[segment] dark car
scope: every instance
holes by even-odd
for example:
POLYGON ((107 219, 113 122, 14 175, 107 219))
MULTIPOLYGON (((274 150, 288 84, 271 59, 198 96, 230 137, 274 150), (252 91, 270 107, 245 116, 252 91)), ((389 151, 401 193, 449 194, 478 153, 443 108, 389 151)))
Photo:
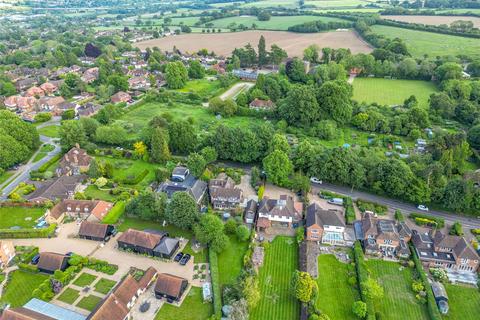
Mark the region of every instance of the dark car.
POLYGON ((191 255, 189 254, 185 254, 180 261, 180 265, 186 265, 190 259, 191 257, 191 255))
POLYGON ((40 257, 40 255, 38 254, 34 256, 31 261, 33 265, 34 263, 34 265, 38 264, 40 257))
POLYGON ((176 262, 179 262, 182 258, 184 255, 184 253, 183 252, 179 252, 174 258, 175 263, 176 262))

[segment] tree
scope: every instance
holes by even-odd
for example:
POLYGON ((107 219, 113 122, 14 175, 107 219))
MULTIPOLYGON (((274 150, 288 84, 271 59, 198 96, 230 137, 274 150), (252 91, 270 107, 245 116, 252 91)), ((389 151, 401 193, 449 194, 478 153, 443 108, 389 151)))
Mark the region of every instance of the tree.
POLYGON ((206 163, 205 158, 204 160, 203 156, 198 153, 191 153, 188 157, 187 162, 187 166, 189 169, 192 175, 198 178, 202 176, 203 172, 205 171, 206 163))
POLYGON ((168 169, 164 168, 157 168, 155 172, 155 177, 156 181, 160 183, 165 181, 169 178, 171 173, 168 169))
POLYGON ((250 236, 250 232, 248 228, 244 225, 242 223, 236 230, 236 235, 238 239, 238 240, 243 242, 248 240, 250 236))
POLYGON ((480 124, 477 125, 472 127, 471 127, 468 132, 467 137, 468 142, 472 148, 479 150, 480 150, 480 124))
POLYGON ((97 128, 100 126, 99 122, 95 119, 94 118, 82 117, 79 121, 83 128, 88 139, 92 140, 95 136, 97 128))
POLYGON ((269 148, 268 152, 270 153, 274 151, 275 150, 279 150, 283 152, 288 155, 291 151, 291 149, 287 139, 285 135, 279 134, 275 134, 272 139, 269 143, 269 148))
POLYGON ((200 153, 205 160, 206 164, 210 164, 216 161, 218 157, 218 153, 216 151, 213 147, 208 146, 201 149, 200 153))
POLYGON ((248 276, 247 276, 243 282, 243 293, 244 297, 247 301, 250 310, 252 310, 257 305, 261 298, 261 295, 259 287, 259 283, 258 278, 252 275, 248 276))
POLYGON ((317 93, 317 98, 320 109, 327 115, 339 123, 346 123, 350 121, 353 108, 350 99, 352 95, 352 89, 350 85, 344 81, 337 80, 333 81, 327 81, 320 87, 317 93))
POLYGON ((236 113, 238 108, 236 103, 232 99, 222 100, 222 99, 218 97, 213 97, 209 102, 209 109, 215 114, 219 114, 224 117, 228 117, 232 116, 236 113))
POLYGON ((367 311, 367 306, 365 302, 358 300, 360 301, 355 301, 353 304, 352 310, 353 312, 358 318, 363 319, 366 317, 367 311))
POLYGON ((311 187, 310 181, 308 177, 298 172, 293 176, 293 178, 291 181, 291 188, 296 191, 300 191, 304 194, 306 194, 310 191, 311 187))
POLYGON ((463 70, 462 66, 454 62, 447 62, 439 66, 435 71, 435 75, 437 79, 437 81, 442 81, 452 79, 461 79, 463 70))
POLYGON ((182 120, 172 122, 168 128, 169 136, 169 145, 172 151, 176 153, 187 154, 194 150, 197 143, 197 135, 194 128, 187 120, 182 120))
POLYGON ((258 47, 258 64, 260 68, 268 63, 268 55, 267 55, 265 39, 263 35, 261 35, 259 40, 258 47))
POLYGON ((242 298, 243 299, 237 300, 230 304, 232 308, 228 317, 229 320, 248 320, 249 318, 248 308, 248 304, 246 300, 242 298))
POLYGON ((165 76, 167 84, 170 89, 178 89, 183 88, 188 80, 188 72, 183 63, 179 61, 171 62, 166 64, 165 71, 165 76))
POLYGON ((153 130, 151 142, 150 158, 153 162, 160 163, 164 163, 171 158, 171 154, 169 148, 167 134, 164 129, 158 127, 153 130))
POLYGON ((266 21, 270 20, 271 16, 269 12, 264 10, 263 10, 259 11, 259 12, 257 17, 259 21, 266 21))
POLYGON ((448 95, 444 92, 435 93, 431 94, 429 99, 430 109, 438 115, 446 119, 450 119, 454 117, 455 113, 455 104, 448 95))
POLYGON ((92 159, 88 170, 88 176, 91 178, 97 178, 101 177, 101 170, 97 161, 95 160, 97 159, 92 159))
POLYGON ((378 283, 375 279, 369 277, 366 281, 365 281, 360 285, 363 287, 363 291, 368 298, 373 300, 376 301, 380 300, 383 296, 384 295, 384 291, 383 289, 378 283))
POLYGON ((110 126, 102 126, 98 127, 96 131, 95 140, 98 142, 104 143, 112 145, 120 145, 126 142, 128 138, 127 137, 127 133, 125 129, 119 125, 115 124, 110 126))
POLYGON ((303 303, 307 303, 312 300, 312 299, 318 290, 317 284, 315 280, 306 272, 295 271, 292 280, 292 288, 294 296, 303 303))
POLYGON ((459 223, 461 222, 455 222, 452 226, 449 233, 450 235, 463 236, 464 234, 462 227, 463 226, 459 223))
POLYGON ((205 214, 201 216, 199 223, 194 226, 194 232, 197 240, 204 244, 208 245, 212 250, 218 253, 222 252, 228 244, 229 240, 224 231, 224 227, 223 223, 220 218, 213 214, 205 214))
POLYGON ((205 75, 205 69, 198 60, 191 60, 189 64, 188 74, 190 78, 195 79, 202 79, 205 75))
POLYGON ((191 229, 194 223, 198 218, 198 210, 195 201, 188 193, 184 192, 175 192, 167 206, 166 213, 167 220, 172 224, 182 229, 191 229))
POLYGON ((280 186, 287 186, 289 183, 289 177, 293 171, 293 165, 288 157, 283 151, 279 150, 275 150, 267 156, 263 161, 263 166, 266 172, 267 179, 273 183, 280 186))
POLYGON ((87 141, 85 132, 80 122, 73 120, 68 120, 63 122, 59 130, 60 142, 64 150, 69 150, 78 143, 81 147, 87 141))
POLYGON ((297 58, 293 58, 293 59, 287 62, 285 66, 285 70, 286 74, 291 81, 296 82, 304 82, 306 79, 305 67, 303 61, 297 58))
POLYGON ((126 206, 125 210, 129 215, 133 215, 145 220, 151 220, 160 221, 165 218, 165 212, 167 204, 167 197, 165 193, 159 193, 148 191, 141 193, 136 197, 131 200, 126 206))
POLYGON ((270 51, 270 59, 273 65, 279 65, 282 61, 288 57, 288 55, 285 50, 282 49, 275 44, 271 46, 270 51))
POLYGON ((303 53, 304 59, 305 60, 311 63, 318 63, 319 59, 319 49, 318 45, 314 44, 311 45, 304 49, 303 53))
POLYGON ((320 116, 320 108, 315 95, 313 87, 304 85, 295 85, 288 93, 287 97, 280 102, 277 112, 281 118, 286 120, 288 124, 292 125, 301 126, 305 128, 311 127, 312 123, 318 120, 320 116))
POLYGON ((129 89, 129 85, 127 77, 120 74, 113 74, 109 76, 108 75, 107 82, 108 85, 113 87, 115 92, 122 91, 126 91, 129 89))
POLYGON ((107 184, 108 180, 106 178, 102 177, 98 178, 95 182, 95 185, 99 188, 101 188, 105 186, 107 184))
POLYGON ((65 110, 62 114, 61 116, 62 120, 70 120, 75 118, 75 110, 73 109, 68 109, 70 110, 65 110))

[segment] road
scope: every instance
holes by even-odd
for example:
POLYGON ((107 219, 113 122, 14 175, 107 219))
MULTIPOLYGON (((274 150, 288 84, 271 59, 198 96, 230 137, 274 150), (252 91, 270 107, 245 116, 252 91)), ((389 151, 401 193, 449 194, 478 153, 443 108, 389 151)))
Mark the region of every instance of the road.
MULTIPOLYGON (((47 162, 51 159, 61 151, 60 145, 56 142, 54 138, 40 135, 40 140, 43 144, 47 143, 53 145, 55 148, 51 151, 43 158, 36 162, 32 162, 38 153, 40 149, 35 152, 27 163, 21 166, 17 171, 14 176, 13 180, 8 180, 1 185, 0 184, 0 189, 2 189, 2 193, 0 196, 0 200, 7 200, 8 195, 22 182, 24 182, 28 180, 30 176, 30 172, 39 169, 43 164, 47 162)), ((60 125, 60 120, 57 118, 55 118, 38 126, 37 128, 41 128, 46 126, 55 125, 60 125)))

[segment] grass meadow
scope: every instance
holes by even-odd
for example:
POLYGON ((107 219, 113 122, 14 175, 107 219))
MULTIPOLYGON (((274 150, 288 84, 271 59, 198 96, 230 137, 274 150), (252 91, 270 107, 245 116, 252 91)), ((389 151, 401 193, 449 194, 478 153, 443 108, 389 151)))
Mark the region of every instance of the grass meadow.
POLYGON ((377 280, 380 285, 384 288, 384 296, 381 300, 376 302, 376 311, 381 312, 383 320, 428 320, 429 318, 426 307, 418 302, 412 289, 413 270, 409 268, 400 269, 399 263, 374 259, 371 259, 366 262, 373 278, 377 280))
POLYGON ((52 126, 48 126, 41 128, 37 129, 37 130, 41 136, 42 135, 53 138, 59 138, 59 132, 60 126, 54 125, 50 125, 52 126))
POLYGON ((203 320, 208 319, 213 313, 213 305, 210 303, 203 303, 202 289, 197 287, 191 287, 191 288, 180 307, 164 303, 160 310, 156 315, 155 320, 203 320))
POLYGON ((229 24, 235 23, 237 26, 241 24, 245 25, 247 27, 251 27, 253 23, 257 25, 257 29, 272 30, 287 30, 291 26, 307 22, 316 21, 330 22, 333 21, 345 21, 341 19, 326 17, 304 15, 302 16, 273 16, 270 20, 266 21, 259 21, 256 16, 238 16, 225 18, 212 21, 211 23, 213 23, 215 28, 228 28, 229 24))
POLYGON ((250 320, 294 320, 299 318, 300 310, 300 304, 291 293, 290 286, 293 273, 298 267, 298 247, 294 238, 277 236, 268 246, 265 251, 265 258, 262 266, 259 271, 260 288, 261 298, 258 304, 250 313, 250 320))
POLYGON ((353 82, 353 99, 359 102, 376 103, 384 105, 398 105, 403 104, 404 100, 414 94, 420 104, 418 105, 424 108, 428 108, 428 104, 429 96, 438 90, 435 85, 431 82, 415 80, 396 80, 376 78, 356 78, 353 82))
POLYGON ((38 273, 30 273, 19 270, 15 270, 9 274, 9 280, 8 285, 4 288, 0 302, 10 304, 10 307, 14 308, 22 306, 29 301, 32 297, 32 292, 40 286, 44 280, 48 279, 49 276, 44 274, 38 273))
POLYGON ((445 286, 449 300, 449 310, 448 315, 444 316, 444 319, 454 320, 458 319, 465 320, 475 320, 479 319, 480 311, 480 291, 476 288, 459 285, 446 284, 445 286))
POLYGON ((352 311, 352 306, 354 302, 360 299, 358 290, 350 285, 348 282, 349 277, 355 276, 355 271, 353 266, 338 261, 334 255, 327 254, 323 254, 318 257, 318 276, 317 281, 319 292, 316 304, 317 308, 330 317, 331 320, 335 320, 354 319, 355 317, 352 311))

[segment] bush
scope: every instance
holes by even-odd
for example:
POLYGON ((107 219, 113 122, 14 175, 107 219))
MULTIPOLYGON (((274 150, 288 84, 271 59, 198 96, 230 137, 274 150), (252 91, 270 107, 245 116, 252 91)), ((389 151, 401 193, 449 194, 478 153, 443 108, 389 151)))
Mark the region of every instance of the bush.
POLYGON ((51 113, 47 112, 40 112, 39 114, 38 112, 34 118, 35 122, 39 122, 39 123, 48 121, 52 119, 52 117, 51 113))
POLYGON ((395 216, 394 214, 395 219, 399 222, 403 222, 404 221, 404 217, 400 210, 395 210, 395 216))
POLYGON ((370 211, 371 211, 379 215, 384 215, 387 211, 388 210, 387 206, 372 202, 361 199, 357 199, 356 203, 361 212, 370 211))
POLYGON ((462 226, 459 222, 455 222, 452 226, 450 231, 449 233, 450 235, 463 236, 464 234, 462 226))
POLYGON ((225 229, 225 233, 230 234, 235 234, 237 227, 237 223, 234 219, 230 219, 225 223, 224 227, 225 229))
POLYGON ((222 314, 222 305, 221 296, 220 283, 218 265, 218 258, 217 253, 209 248, 209 261, 210 271, 212 286, 213 293, 214 311, 214 315, 219 318, 222 314))
POLYGON ((12 238, 10 239, 29 238, 45 238, 53 236, 54 232, 56 228, 56 223, 49 226, 50 227, 39 229, 20 229, 16 230, 8 229, 0 229, 0 239, 5 239, 12 238))
POLYGON ((477 236, 479 236, 480 234, 480 229, 471 229, 471 233, 477 236))
POLYGON ((125 205, 126 207, 125 201, 118 201, 113 207, 107 215, 103 218, 102 222, 106 224, 113 224, 117 223, 118 219, 124 214, 125 210, 125 205))
POLYGON ((349 224, 353 224, 356 218, 355 211, 353 205, 352 199, 349 197, 344 197, 345 217, 346 223, 349 224))
POLYGON ((38 266, 25 263, 18 263, 18 268, 21 270, 33 273, 35 273, 39 272, 38 267, 38 266))
POLYGON ((45 173, 49 167, 59 160, 59 159, 63 157, 63 153, 62 155, 61 153, 56 155, 48 161, 43 164, 43 165, 39 167, 38 172, 41 173, 45 173))
POLYGON ((367 315, 365 319, 370 320, 375 320, 376 318, 375 313, 375 309, 373 301, 367 296, 364 290, 364 286, 360 285, 367 281, 369 277, 367 269, 364 258, 363 250, 359 241, 356 241, 354 247, 354 258, 357 276, 358 281, 360 290, 361 299, 367 306, 367 315))
POLYGON ((442 218, 438 218, 431 216, 419 213, 412 213, 408 216, 412 219, 419 225, 430 225, 439 229, 443 228, 445 225, 445 220, 442 218))

